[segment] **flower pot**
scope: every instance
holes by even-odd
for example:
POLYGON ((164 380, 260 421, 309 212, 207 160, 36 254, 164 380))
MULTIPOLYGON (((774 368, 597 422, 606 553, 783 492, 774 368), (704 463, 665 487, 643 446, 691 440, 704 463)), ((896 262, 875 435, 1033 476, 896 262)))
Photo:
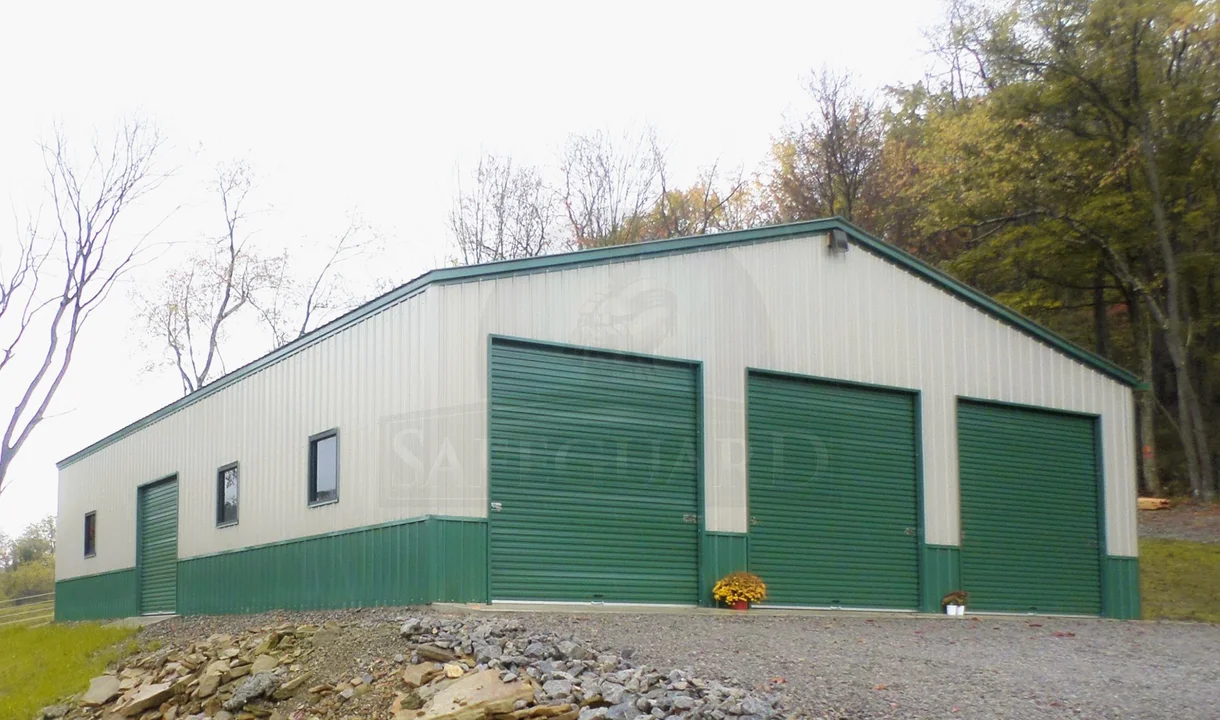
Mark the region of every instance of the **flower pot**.
POLYGON ((743 600, 735 602, 731 605, 732 609, 740 611, 744 611, 748 609, 749 605, 748 601, 743 600))

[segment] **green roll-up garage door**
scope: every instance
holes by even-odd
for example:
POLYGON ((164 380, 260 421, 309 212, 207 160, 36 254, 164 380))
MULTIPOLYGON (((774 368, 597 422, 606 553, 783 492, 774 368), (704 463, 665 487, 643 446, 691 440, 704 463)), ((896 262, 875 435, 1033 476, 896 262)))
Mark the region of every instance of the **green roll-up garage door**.
POLYGON ((914 610, 918 605, 918 510, 916 414, 916 394, 752 372, 748 381, 749 502, 750 506, 749 568, 767 582, 772 604, 914 610))
POLYGON ((698 401, 697 372, 692 365, 495 340, 491 353, 490 453, 490 587, 492 599, 630 602, 694 604, 697 600, 698 401))
POLYGON ((137 560, 140 588, 140 610, 142 614, 171 613, 176 610, 178 503, 177 482, 175 478, 140 488, 138 508, 137 560))
POLYGON ((1099 492, 1095 437, 1096 418, 961 400, 958 405, 959 461, 962 533, 961 576, 971 608, 986 611, 1101 614, 1101 598, 1098 500, 1099 492))

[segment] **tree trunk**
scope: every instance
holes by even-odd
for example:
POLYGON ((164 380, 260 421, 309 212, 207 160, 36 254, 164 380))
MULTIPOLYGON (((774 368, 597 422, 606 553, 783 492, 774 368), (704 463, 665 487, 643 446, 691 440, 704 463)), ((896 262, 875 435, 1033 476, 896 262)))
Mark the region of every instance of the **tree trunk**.
POLYGON ((1176 249, 1172 241, 1161 188, 1159 171, 1147 118, 1141 130, 1141 147, 1144 157, 1144 167, 1151 197, 1151 207, 1157 240, 1163 257, 1166 294, 1166 310, 1163 324, 1168 352, 1174 367, 1176 381, 1180 432, 1187 461, 1192 493, 1195 497, 1210 500, 1214 494, 1210 452, 1203 416, 1190 371, 1191 361, 1183 330, 1182 283, 1177 267, 1176 249))
POLYGON ((1154 357, 1152 325, 1145 311, 1137 301, 1130 304, 1136 347, 1139 359, 1139 374, 1148 388, 1137 393, 1137 435, 1141 476, 1145 491, 1154 496, 1160 496, 1163 491, 1160 478, 1156 448, 1155 423, 1156 411, 1156 397, 1154 371, 1154 357))
POLYGON ((1104 357, 1109 357, 1110 351, 1110 333, 1105 292, 1105 281, 1109 275, 1104 263, 1104 255, 1099 255, 1095 273, 1092 305, 1093 303, 1095 346, 1096 353, 1104 357))

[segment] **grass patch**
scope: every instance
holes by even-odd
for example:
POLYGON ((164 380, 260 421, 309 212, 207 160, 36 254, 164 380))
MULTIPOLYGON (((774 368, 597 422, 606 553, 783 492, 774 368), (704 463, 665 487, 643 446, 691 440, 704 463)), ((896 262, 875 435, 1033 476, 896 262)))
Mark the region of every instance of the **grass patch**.
POLYGON ((1162 539, 1148 539, 1140 541, 1140 571, 1143 615, 1145 619, 1187 620, 1220 623, 1220 544, 1162 539))
POLYGON ((133 628, 105 627, 95 623, 47 625, 35 628, 23 627, 0 628, 0 720, 27 720, 34 717, 39 710, 63 697, 86 689, 89 679, 102 671, 108 663, 136 649, 135 641, 129 639, 137 631, 133 628))

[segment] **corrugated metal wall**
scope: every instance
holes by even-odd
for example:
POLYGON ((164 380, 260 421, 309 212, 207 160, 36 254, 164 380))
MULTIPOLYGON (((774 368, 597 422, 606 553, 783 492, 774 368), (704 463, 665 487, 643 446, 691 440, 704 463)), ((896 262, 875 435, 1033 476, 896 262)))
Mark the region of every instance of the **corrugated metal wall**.
POLYGON ((437 510, 437 483, 425 483, 426 466, 407 460, 428 455, 417 448, 436 437, 436 412, 407 412, 407 408, 437 408, 434 353, 435 311, 427 290, 188 407, 60 470, 59 529, 62 548, 81 548, 84 513, 97 510, 97 557, 89 559, 68 551, 57 557, 57 579, 130 567, 135 563, 136 486, 177 472, 180 495, 179 556, 186 558, 269 542, 330 532, 432 513, 437 510), (307 507, 308 436, 335 426, 340 428, 340 503, 313 508, 307 507), (239 524, 218 529, 215 522, 216 472, 224 463, 239 462, 239 524))
POLYGON ((1101 414, 1107 487, 1109 553, 1135 555, 1133 398, 1129 390, 858 247, 840 256, 828 256, 822 236, 438 286, 373 316, 63 469, 60 474, 60 536, 63 548, 81 547, 84 513, 98 511, 98 554, 93 560, 62 552, 56 571, 61 579, 133 566, 136 486, 177 472, 180 481, 182 558, 426 514, 486 516, 487 335, 496 334, 700 360, 705 380, 705 454, 707 529, 746 532, 745 368, 752 367, 921 389, 927 542, 954 545, 959 532, 954 398, 959 395, 1101 414), (341 502, 312 510, 306 506, 307 437, 337 425, 341 434, 341 502), (221 465, 240 462, 240 525, 215 528, 215 472, 221 465))
MULTIPOLYGON (((822 236, 435 287, 440 315, 441 404, 474 409, 456 429, 460 438, 483 437, 485 425, 487 335, 494 334, 701 360, 705 381, 705 460, 707 529, 715 531, 746 532, 745 402, 746 368, 761 368, 921 390, 927 543, 956 545, 959 535, 955 398, 965 396, 1101 414, 1108 513, 1108 552, 1125 555, 1136 554, 1134 451, 1131 391, 857 246, 844 255, 829 255, 822 236)), ((469 487, 447 495, 448 512, 485 515, 483 495, 469 487)), ((487 471, 477 450, 468 450, 459 460, 480 484, 487 471)))

